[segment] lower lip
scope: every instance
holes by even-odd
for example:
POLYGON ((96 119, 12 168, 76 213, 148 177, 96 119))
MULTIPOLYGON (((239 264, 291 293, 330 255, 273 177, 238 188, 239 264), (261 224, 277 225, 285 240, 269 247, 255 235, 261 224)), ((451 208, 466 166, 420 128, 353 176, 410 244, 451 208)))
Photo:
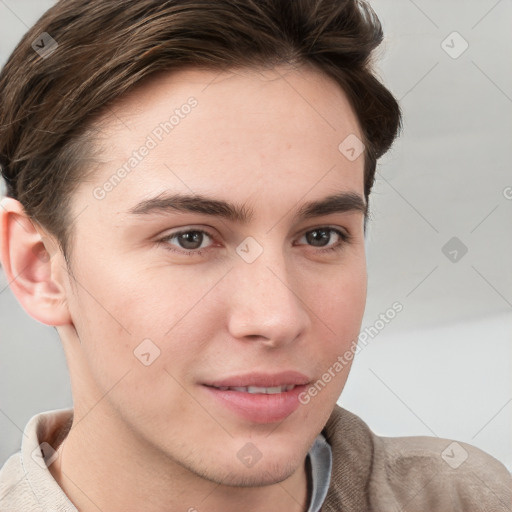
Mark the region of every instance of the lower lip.
POLYGON ((254 423, 258 423, 262 424, 279 422, 284 420, 296 410, 300 404, 298 397, 300 393, 307 389, 307 385, 300 385, 289 391, 273 394, 252 394, 247 392, 243 392, 228 390, 221 390, 213 387, 203 386, 210 394, 223 405, 245 419, 254 423))

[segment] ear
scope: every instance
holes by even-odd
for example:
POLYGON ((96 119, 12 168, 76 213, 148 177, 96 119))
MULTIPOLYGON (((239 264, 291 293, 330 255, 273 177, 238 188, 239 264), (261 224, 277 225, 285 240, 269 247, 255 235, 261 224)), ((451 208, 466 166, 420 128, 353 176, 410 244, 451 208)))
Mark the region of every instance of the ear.
POLYGON ((20 202, 12 198, 4 198, 0 203, 0 259, 10 287, 12 291, 26 312, 37 321, 47 325, 54 326, 65 325, 71 323, 63 280, 66 274, 63 255, 58 246, 44 231, 29 218, 20 202))

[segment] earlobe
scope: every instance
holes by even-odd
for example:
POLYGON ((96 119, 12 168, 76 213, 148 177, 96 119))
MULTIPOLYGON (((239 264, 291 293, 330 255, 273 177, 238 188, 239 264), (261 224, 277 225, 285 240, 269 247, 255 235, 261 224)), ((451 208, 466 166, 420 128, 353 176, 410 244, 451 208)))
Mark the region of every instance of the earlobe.
POLYGON ((27 313, 41 323, 54 326, 69 324, 71 320, 67 305, 65 289, 61 281, 63 273, 58 266, 62 258, 50 236, 46 237, 31 219, 27 215, 20 202, 12 198, 4 198, 0 203, 0 259, 11 290, 27 313))

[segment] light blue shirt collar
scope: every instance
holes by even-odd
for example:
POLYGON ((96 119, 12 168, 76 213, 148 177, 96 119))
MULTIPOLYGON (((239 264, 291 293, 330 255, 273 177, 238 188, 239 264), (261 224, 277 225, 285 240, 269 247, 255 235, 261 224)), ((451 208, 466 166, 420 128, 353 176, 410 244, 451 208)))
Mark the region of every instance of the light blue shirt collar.
POLYGON ((327 495, 331 479, 332 465, 332 451, 330 446, 321 432, 317 437, 308 454, 311 468, 311 480, 312 484, 311 501, 307 512, 319 512, 327 495))

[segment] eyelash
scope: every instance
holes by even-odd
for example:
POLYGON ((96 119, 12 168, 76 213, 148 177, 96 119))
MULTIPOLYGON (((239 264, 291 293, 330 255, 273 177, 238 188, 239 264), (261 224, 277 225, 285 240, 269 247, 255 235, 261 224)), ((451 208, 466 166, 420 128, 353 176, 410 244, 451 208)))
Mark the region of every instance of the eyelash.
MULTIPOLYGON (((214 240, 214 235, 203 229, 189 229, 191 228, 172 233, 157 241, 163 245, 164 247, 168 251, 183 255, 193 256, 197 255, 199 256, 212 247, 188 250, 184 249, 179 250, 175 248, 168 243, 171 240, 183 234, 194 232, 205 234, 212 240, 214 240)), ((349 234, 338 229, 327 226, 322 226, 305 231, 299 238, 313 231, 324 229, 335 233, 340 237, 340 241, 333 246, 325 247, 319 247, 316 252, 323 253, 328 253, 341 251, 344 247, 344 246, 352 242, 352 235, 349 234)))

